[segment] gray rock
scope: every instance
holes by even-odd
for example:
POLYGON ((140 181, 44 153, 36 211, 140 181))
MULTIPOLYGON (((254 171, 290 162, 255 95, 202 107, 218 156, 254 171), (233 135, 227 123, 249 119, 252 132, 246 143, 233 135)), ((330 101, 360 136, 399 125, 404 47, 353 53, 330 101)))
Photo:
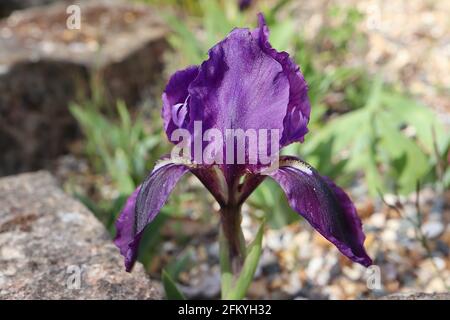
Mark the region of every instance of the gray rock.
POLYGON ((47 4, 58 1, 63 1, 61 0, 5 0, 0 2, 0 17, 4 17, 7 16, 13 12, 13 11, 23 9, 30 7, 38 6, 47 4))
POLYGON ((150 280, 145 273, 143 267, 138 263, 131 274, 124 271, 123 260, 105 228, 82 204, 63 193, 57 186, 49 172, 41 172, 18 175, 0 179, 0 300, 5 299, 160 299, 160 284, 150 280))
POLYGON ((79 135, 76 122, 68 110, 70 102, 83 100, 92 95, 93 83, 102 83, 105 99, 104 104, 113 107, 116 99, 122 99, 130 106, 136 105, 149 95, 151 88, 161 81, 163 65, 163 54, 167 47, 166 35, 167 29, 158 12, 149 6, 116 0, 91 0, 87 1, 70 1, 80 6, 81 14, 81 28, 77 30, 67 29, 67 3, 57 2, 48 6, 32 8, 18 11, 0 22, 0 153, 0 176, 45 168, 58 156, 67 152, 68 145, 79 135))

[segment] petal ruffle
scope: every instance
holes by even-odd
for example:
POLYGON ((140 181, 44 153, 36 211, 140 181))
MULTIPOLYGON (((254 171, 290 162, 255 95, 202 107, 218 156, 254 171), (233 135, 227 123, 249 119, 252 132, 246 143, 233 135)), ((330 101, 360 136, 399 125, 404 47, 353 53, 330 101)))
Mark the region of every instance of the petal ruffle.
POLYGON ((173 74, 168 83, 162 96, 163 105, 162 112, 162 116, 164 123, 164 128, 170 141, 173 130, 183 126, 186 121, 186 117, 188 114, 188 88, 191 82, 195 79, 198 74, 199 70, 198 66, 191 66, 183 70, 179 71, 173 74))
POLYGON ((280 162, 280 166, 278 170, 270 175, 274 180, 278 182, 286 194, 291 207, 300 214, 320 233, 331 242, 345 255, 352 260, 365 266, 369 266, 373 263, 363 247, 365 236, 362 230, 362 225, 355 208, 352 202, 346 193, 334 184, 330 179, 320 176, 317 171, 306 163, 294 157, 285 157, 280 162))
POLYGON ((310 116, 311 108, 308 96, 308 86, 299 68, 291 58, 287 52, 279 52, 272 47, 269 41, 269 30, 267 26, 263 15, 260 13, 258 16, 258 28, 253 31, 254 36, 258 38, 262 49, 274 59, 279 62, 289 82, 289 100, 287 110, 283 121, 284 125, 284 131, 279 145, 284 146, 296 141, 303 142, 305 136, 308 131, 307 127, 310 116))
POLYGON ((307 126, 310 115, 310 105, 307 93, 307 85, 299 68, 286 52, 279 52, 272 48, 269 42, 269 31, 262 15, 259 14, 259 28, 252 31, 248 29, 235 29, 222 41, 209 50, 209 58, 199 66, 194 66, 175 73, 170 80, 163 95, 163 114, 165 128, 169 138, 175 128, 186 128, 193 134, 194 121, 202 121, 203 131, 212 128, 217 128, 225 135, 225 129, 269 129, 279 129, 281 147, 296 141, 303 141, 304 136, 308 131, 307 126))
POLYGON ((259 42, 248 29, 235 29, 227 37, 212 48, 209 52, 209 59, 202 63, 198 76, 189 87, 191 120, 203 120, 203 129, 217 128, 224 134, 226 129, 240 129, 244 130, 251 129, 279 129, 281 135, 283 128, 283 120, 287 108, 289 96, 289 84, 280 64, 261 49, 259 42))
POLYGON ((141 186, 138 187, 128 199, 116 223, 117 234, 114 241, 120 252, 125 258, 125 267, 128 272, 131 270, 137 258, 139 243, 143 232, 145 228, 157 215, 169 196, 176 184, 189 169, 187 166, 180 164, 175 164, 167 160, 163 160, 157 165, 141 186))

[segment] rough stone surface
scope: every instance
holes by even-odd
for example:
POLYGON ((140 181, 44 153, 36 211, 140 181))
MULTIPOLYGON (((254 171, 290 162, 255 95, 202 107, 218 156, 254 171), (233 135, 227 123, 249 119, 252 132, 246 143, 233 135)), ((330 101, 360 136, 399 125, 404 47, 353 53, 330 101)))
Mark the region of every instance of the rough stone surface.
POLYGON ((25 174, 0 179, 0 299, 157 299, 161 298, 159 284, 148 279, 141 264, 137 264, 133 273, 125 273, 123 265, 123 261, 106 230, 96 218, 81 204, 63 193, 57 186, 52 176, 45 171, 25 174))
POLYGON ((57 2, 48 6, 32 8, 15 12, 6 19, 0 21, 0 153, 0 175, 4 175, 44 168, 56 157, 67 152, 68 145, 78 134, 77 125, 68 108, 71 101, 81 101, 90 96, 94 82, 103 86, 106 106, 112 104, 118 99, 122 99, 130 106, 134 106, 149 95, 151 87, 160 80, 163 66, 163 54, 168 45, 165 37, 167 30, 161 18, 155 10, 149 6, 116 0, 71 1, 80 6, 81 18, 80 29, 68 29, 67 3, 57 2))
POLYGON ((0 17, 4 17, 7 16, 13 12, 13 11, 23 9, 30 7, 38 6, 47 4, 58 1, 64 1, 62 0, 4 0, 0 2, 0 17))
POLYGON ((446 292, 448 293, 404 293, 394 294, 381 298, 381 300, 450 300, 450 292, 446 292))

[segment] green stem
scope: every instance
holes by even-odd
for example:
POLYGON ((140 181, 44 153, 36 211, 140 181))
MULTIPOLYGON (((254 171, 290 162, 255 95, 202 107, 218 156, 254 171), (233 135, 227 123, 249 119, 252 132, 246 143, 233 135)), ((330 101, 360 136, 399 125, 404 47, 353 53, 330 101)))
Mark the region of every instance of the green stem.
POLYGON ((240 207, 228 206, 230 207, 223 207, 220 212, 221 216, 221 228, 219 238, 221 277, 221 289, 222 299, 243 299, 253 279, 262 251, 262 241, 264 229, 264 220, 262 223, 253 241, 247 246, 246 246, 241 227, 241 216, 240 207))
POLYGON ((228 247, 228 257, 231 263, 231 266, 235 272, 239 272, 244 260, 245 256, 245 240, 242 232, 241 225, 242 216, 241 213, 241 206, 231 206, 229 207, 225 207, 220 210, 221 220, 221 228, 223 235, 228 247))
POLYGON ((224 235, 223 230, 220 230, 219 237, 219 254, 220 258, 221 278, 221 298, 224 299, 227 297, 232 288, 233 278, 233 274, 231 269, 231 265, 229 257, 229 249, 227 241, 224 235))
POLYGON ((221 221, 221 228, 219 236, 220 257, 222 292, 222 298, 226 297, 233 284, 237 278, 242 268, 245 258, 246 253, 245 240, 242 232, 241 225, 242 216, 240 206, 231 206, 227 207, 223 207, 220 211, 221 221))

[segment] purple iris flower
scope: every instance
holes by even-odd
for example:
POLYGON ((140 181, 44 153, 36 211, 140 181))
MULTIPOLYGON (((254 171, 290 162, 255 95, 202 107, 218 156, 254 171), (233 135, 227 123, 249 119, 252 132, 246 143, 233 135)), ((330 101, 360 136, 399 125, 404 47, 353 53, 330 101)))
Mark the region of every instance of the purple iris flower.
POLYGON ((243 11, 249 8, 252 2, 252 0, 239 0, 238 2, 239 6, 239 8, 242 12, 243 11))
MULTIPOLYGON (((279 129, 279 149, 293 142, 303 142, 310 116, 310 105, 307 93, 308 87, 298 67, 286 52, 278 52, 269 44, 269 29, 260 13, 258 29, 235 29, 223 40, 210 49, 209 58, 199 66, 192 66, 177 72, 171 77, 162 96, 163 104, 162 115, 166 132, 170 140, 174 131, 181 128, 194 134, 194 121, 201 121, 204 129, 217 129, 223 133, 228 129, 279 129)), ((232 256, 240 256, 240 209, 242 204, 261 182, 268 176, 276 181, 284 191, 292 208, 302 216, 322 235, 336 246, 346 257, 367 267, 372 263, 363 246, 365 237, 354 205, 347 194, 329 179, 320 175, 315 169, 300 159, 292 156, 281 156, 279 160, 278 168, 266 174, 261 174, 261 165, 239 164, 204 164, 187 161, 175 161, 170 158, 163 158, 144 181, 128 199, 116 223, 117 231, 115 242, 125 259, 126 270, 130 271, 137 257, 139 243, 146 226, 152 222, 183 175, 189 172, 195 175, 211 193, 219 204, 222 227, 232 256)))

